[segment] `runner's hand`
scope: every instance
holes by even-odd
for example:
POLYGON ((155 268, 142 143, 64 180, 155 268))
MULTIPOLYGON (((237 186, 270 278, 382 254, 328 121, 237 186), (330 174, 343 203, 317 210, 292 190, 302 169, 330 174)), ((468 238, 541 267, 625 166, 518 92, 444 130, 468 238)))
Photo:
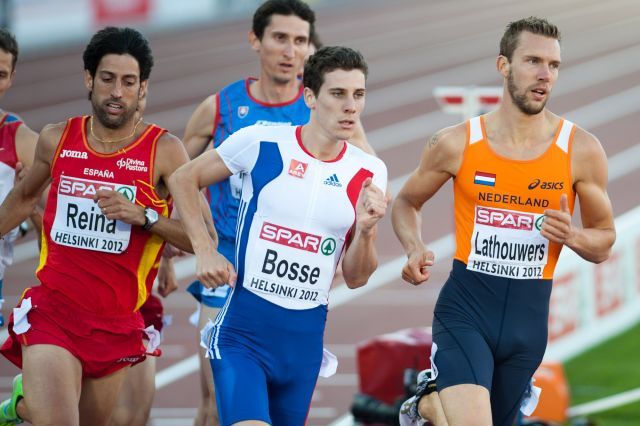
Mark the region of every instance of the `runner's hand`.
POLYGON ((169 258, 161 257, 160 264, 157 276, 158 282, 158 286, 157 290, 159 294, 163 297, 167 297, 169 294, 178 289, 178 281, 175 273, 175 269, 172 260, 169 258))
POLYGON ((560 210, 549 209, 545 210, 545 218, 540 231, 542 236, 555 243, 566 244, 570 241, 573 236, 575 229, 571 223, 571 215, 568 203, 568 198, 566 194, 562 194, 560 200, 560 210))
POLYGON ((102 213, 110 220, 118 220, 133 225, 143 226, 145 222, 144 208, 127 199, 125 196, 118 192, 110 190, 98 190, 94 198, 102 213))
POLYGON ((408 254, 408 259, 402 270, 402 279, 407 282, 414 285, 418 285, 428 280, 430 276, 430 272, 428 268, 434 264, 434 253, 424 247, 422 250, 415 251, 408 254))
POLYGON ((196 277, 206 288, 216 288, 228 284, 232 287, 234 286, 237 278, 236 272, 233 266, 226 258, 216 251, 212 252, 196 253, 196 277))
POLYGON ((369 232, 385 214, 388 202, 388 198, 377 186, 373 184, 371 178, 367 178, 363 183, 356 205, 356 216, 357 226, 364 232, 369 232))

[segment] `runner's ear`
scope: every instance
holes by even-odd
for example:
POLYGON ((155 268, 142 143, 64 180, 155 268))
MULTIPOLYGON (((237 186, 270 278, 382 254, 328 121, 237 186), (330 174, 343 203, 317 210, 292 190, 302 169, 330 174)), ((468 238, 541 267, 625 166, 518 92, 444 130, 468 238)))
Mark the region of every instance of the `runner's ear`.
POLYGON ((249 43, 251 46, 252 50, 256 51, 257 52, 259 51, 261 46, 261 42, 260 40, 251 29, 248 33, 248 39, 249 43))
POLYGON ((305 103, 309 109, 315 109, 316 97, 312 90, 310 88, 306 87, 305 86, 303 94, 305 102, 305 103))

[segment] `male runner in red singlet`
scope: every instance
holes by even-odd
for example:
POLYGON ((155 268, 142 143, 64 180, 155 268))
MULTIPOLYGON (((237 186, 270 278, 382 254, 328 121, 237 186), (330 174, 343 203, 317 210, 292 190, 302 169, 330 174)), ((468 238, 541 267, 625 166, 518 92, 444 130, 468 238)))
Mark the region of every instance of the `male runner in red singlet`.
MULTIPOLYGON (((21 171, 23 167, 30 167, 33 160, 37 138, 37 134, 25 125, 17 115, 0 109, 0 202, 4 199, 14 184, 16 177, 21 171)), ((0 28, 0 99, 11 86, 15 75, 15 68, 18 57, 18 45, 12 34, 5 29, 0 28)), ((0 326, 4 325, 4 318, 1 311, 4 300, 2 294, 4 271, 13 261, 13 244, 19 233, 17 227, 7 237, 0 241, 0 326)), ((39 226, 39 219, 34 217, 34 225, 39 226)))
POLYGON ((33 165, 27 175, 8 196, 0 208, 0 237, 20 223, 31 211, 42 189, 51 183, 43 224, 43 246, 37 275, 42 285, 26 290, 9 323, 10 336, 1 352, 24 371, 24 400, 14 402, 12 410, 35 425, 106 425, 128 366, 145 359, 146 350, 142 343, 143 322, 138 310, 147 299, 156 273, 158 260, 165 240, 187 250, 191 248, 179 222, 169 219, 171 204, 165 182, 173 171, 187 161, 187 155, 179 139, 135 116, 139 99, 143 97, 153 62, 147 40, 134 29, 108 27, 96 33, 84 51, 85 81, 92 107, 92 116, 70 118, 67 122, 45 126, 40 136, 33 165))
POLYGON ((598 263, 607 259, 615 239, 612 209, 607 193, 607 160, 599 141, 591 134, 547 110, 545 106, 557 77, 561 60, 558 28, 543 19, 532 17, 509 23, 501 41, 497 67, 504 80, 503 104, 495 111, 436 133, 426 146, 420 164, 398 195, 393 207, 393 226, 409 257, 402 271, 403 279, 415 285, 427 281, 434 256, 421 241, 420 209, 448 179, 454 179, 456 250, 452 273, 441 291, 434 311, 432 361, 442 406, 449 425, 511 426, 531 378, 542 359, 546 348, 549 300, 553 273, 561 248, 566 245, 586 260, 598 263), (571 218, 576 195, 579 199, 582 227, 573 224, 571 218))

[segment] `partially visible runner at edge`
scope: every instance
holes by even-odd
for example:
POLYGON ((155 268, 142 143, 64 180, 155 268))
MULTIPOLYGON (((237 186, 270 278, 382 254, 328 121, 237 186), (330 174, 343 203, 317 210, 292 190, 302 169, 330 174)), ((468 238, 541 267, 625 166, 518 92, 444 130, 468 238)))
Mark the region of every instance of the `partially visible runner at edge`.
MULTIPOLYGON (((27 126, 16 114, 0 109, 0 202, 3 201, 13 187, 17 177, 32 165, 38 135, 27 126)), ((0 27, 0 99, 4 96, 11 86, 16 73, 16 68, 19 52, 19 48, 15 37, 6 29, 0 27)), ((3 281, 6 268, 13 263, 13 249, 15 241, 20 235, 21 229, 17 226, 0 241, 0 326, 4 325, 4 317, 2 313, 3 300, 3 281)), ((41 224, 41 215, 35 211, 30 217, 39 235, 41 224)))

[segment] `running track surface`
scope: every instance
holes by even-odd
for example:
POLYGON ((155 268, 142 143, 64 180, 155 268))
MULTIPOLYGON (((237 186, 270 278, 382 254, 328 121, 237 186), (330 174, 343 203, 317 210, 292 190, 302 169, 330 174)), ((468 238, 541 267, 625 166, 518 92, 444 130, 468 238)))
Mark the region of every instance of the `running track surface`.
MULTIPOLYGON (((516 1, 506 0, 458 1, 432 0, 409 0, 392 2, 370 1, 318 10, 318 30, 325 44, 343 44, 362 50, 370 65, 367 105, 363 121, 371 143, 387 165, 395 192, 416 165, 426 139, 436 129, 459 122, 461 117, 441 114, 431 93, 435 86, 501 85, 495 66, 498 41, 508 21, 531 15, 546 16, 560 27, 563 33, 563 61, 558 82, 548 106, 597 135, 611 160, 610 194, 616 217, 640 203, 640 193, 637 189, 639 154, 631 148, 637 144, 640 103, 640 3, 634 0, 563 0, 516 1)), ((257 73, 257 60, 246 41, 249 20, 150 37, 157 63, 152 73, 146 121, 155 122, 181 137, 190 114, 201 100, 236 79, 257 73)), ((431 323, 433 303, 450 267, 450 257, 439 257, 429 284, 415 288, 399 280, 400 270, 376 279, 380 287, 334 305, 330 311, 325 344, 341 359, 337 376, 319 380, 310 413, 309 425, 327 425, 347 411, 358 384, 355 358, 356 344, 383 333, 431 323)), ((15 84, 1 105, 20 114, 31 127, 38 131, 47 123, 63 121, 69 116, 90 112, 83 83, 81 55, 83 44, 61 51, 21 59, 15 84)), ((151 425, 189 425, 195 412, 199 389, 198 376, 186 368, 156 393, 151 425)), ((196 329, 186 321, 196 304, 181 290, 166 299, 166 311, 173 315, 173 325, 165 332, 164 355, 157 364, 160 372, 196 354, 196 329)), ((424 241, 435 241, 453 232, 451 185, 446 186, 424 210, 424 241)), ((5 280, 6 316, 23 288, 34 282, 35 257, 29 257, 10 268, 5 280)), ((387 216, 380 225, 379 246, 381 267, 403 254, 394 236, 387 216)), ((15 368, 0 359, 0 397, 6 397, 15 368)), ((191 280, 185 276, 182 285, 191 280)))

